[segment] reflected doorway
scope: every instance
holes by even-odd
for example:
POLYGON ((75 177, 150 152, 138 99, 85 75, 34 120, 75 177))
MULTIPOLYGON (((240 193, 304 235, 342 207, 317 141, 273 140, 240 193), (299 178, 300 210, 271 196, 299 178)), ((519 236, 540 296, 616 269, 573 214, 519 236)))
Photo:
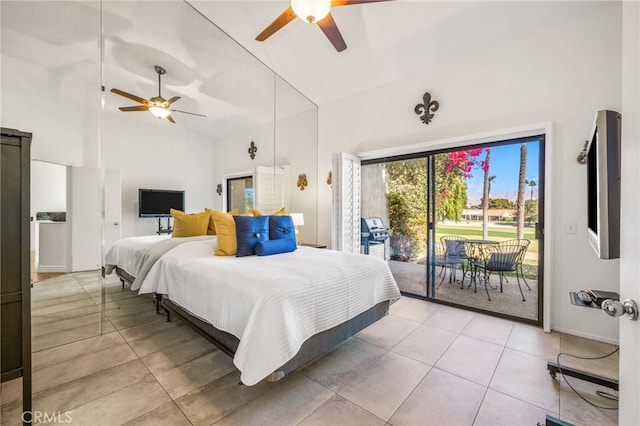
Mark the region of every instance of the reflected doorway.
POLYGON ((254 190, 253 175, 247 176, 231 177, 226 179, 226 209, 229 211, 236 209, 238 209, 239 214, 244 214, 250 211, 254 206, 254 190))

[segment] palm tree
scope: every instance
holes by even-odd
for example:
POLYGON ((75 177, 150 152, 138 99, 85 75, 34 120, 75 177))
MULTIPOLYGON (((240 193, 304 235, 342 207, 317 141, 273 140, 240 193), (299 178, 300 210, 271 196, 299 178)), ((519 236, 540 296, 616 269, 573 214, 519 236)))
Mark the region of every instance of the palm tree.
POLYGON ((525 180, 526 184, 527 185, 531 188, 530 199, 533 199, 533 195, 534 189, 532 188, 536 186, 536 181, 534 180, 525 180))
POLYGON ((527 147, 527 143, 522 143, 520 151, 520 163, 518 187, 517 201, 516 205, 517 213, 517 228, 516 239, 522 239, 524 234, 525 204, 525 186, 528 182, 525 177, 526 173, 527 147))
POLYGON ((483 208, 483 239, 488 240, 488 211, 489 203, 490 183, 495 177, 494 175, 490 178, 489 174, 490 162, 490 158, 491 150, 487 148, 486 154, 484 170, 483 191, 483 202, 482 200, 483 208))

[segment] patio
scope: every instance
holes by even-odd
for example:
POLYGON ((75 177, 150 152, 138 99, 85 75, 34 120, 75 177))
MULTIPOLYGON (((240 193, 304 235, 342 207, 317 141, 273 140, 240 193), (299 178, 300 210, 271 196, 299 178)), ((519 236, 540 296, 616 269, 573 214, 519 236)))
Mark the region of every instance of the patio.
MULTIPOLYGON (((449 273, 448 269, 442 285, 437 288, 442 278, 440 274, 442 268, 438 267, 436 271, 436 299, 450 302, 487 311, 496 312, 530 320, 537 320, 538 292, 538 284, 536 280, 526 279, 531 289, 530 291, 521 280, 522 287, 526 301, 522 301, 516 278, 508 276, 503 286, 503 292, 489 288, 492 301, 488 301, 484 284, 478 283, 476 293, 473 287, 468 288, 469 280, 465 279, 464 286, 462 290, 460 280, 462 273, 459 269, 456 275, 458 281, 449 283, 449 273)), ((426 295, 425 284, 426 271, 424 263, 412 262, 408 263, 389 260, 388 264, 402 292, 426 295)), ((490 282, 493 287, 499 288, 499 278, 496 274, 491 276, 490 282)))

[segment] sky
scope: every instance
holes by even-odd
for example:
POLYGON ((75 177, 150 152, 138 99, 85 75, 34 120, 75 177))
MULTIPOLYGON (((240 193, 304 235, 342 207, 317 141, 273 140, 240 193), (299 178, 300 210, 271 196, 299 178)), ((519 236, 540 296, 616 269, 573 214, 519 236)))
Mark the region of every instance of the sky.
MULTIPOLYGON (((491 185, 491 194, 490 198, 500 198, 493 195, 507 193, 517 193, 520 161, 520 148, 521 144, 509 144, 511 145, 496 146, 492 147, 490 161, 489 176, 496 176, 491 185)), ((526 179, 530 181, 533 180, 538 184, 539 180, 538 176, 539 172, 538 161, 539 163, 539 142, 529 142, 527 149, 526 179)), ((471 178, 467 180, 468 190, 468 194, 482 194, 483 186, 484 172, 478 167, 474 167, 471 178)), ((527 200, 530 196, 531 187, 526 186, 527 200)), ((478 159, 484 160, 486 154, 484 151, 478 159)), ((537 186, 532 189, 537 191, 537 186)), ((534 192, 535 199, 537 192, 534 192)))

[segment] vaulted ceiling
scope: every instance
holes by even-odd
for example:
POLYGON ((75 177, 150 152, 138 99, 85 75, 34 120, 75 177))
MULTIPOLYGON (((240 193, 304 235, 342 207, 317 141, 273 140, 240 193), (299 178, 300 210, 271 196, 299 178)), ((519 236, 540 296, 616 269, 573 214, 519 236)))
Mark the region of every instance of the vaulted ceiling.
POLYGON ((333 8, 331 12, 348 47, 342 52, 337 52, 317 26, 295 19, 264 42, 255 41, 255 37, 289 6, 289 1, 228 1, 188 0, 192 5, 258 58, 316 103, 320 105, 414 74, 423 74, 428 80, 431 67, 455 63, 459 56, 480 55, 489 49, 499 49, 504 40, 512 40, 527 32, 535 31, 602 6, 602 2, 478 1, 410 1, 400 0, 333 8))

